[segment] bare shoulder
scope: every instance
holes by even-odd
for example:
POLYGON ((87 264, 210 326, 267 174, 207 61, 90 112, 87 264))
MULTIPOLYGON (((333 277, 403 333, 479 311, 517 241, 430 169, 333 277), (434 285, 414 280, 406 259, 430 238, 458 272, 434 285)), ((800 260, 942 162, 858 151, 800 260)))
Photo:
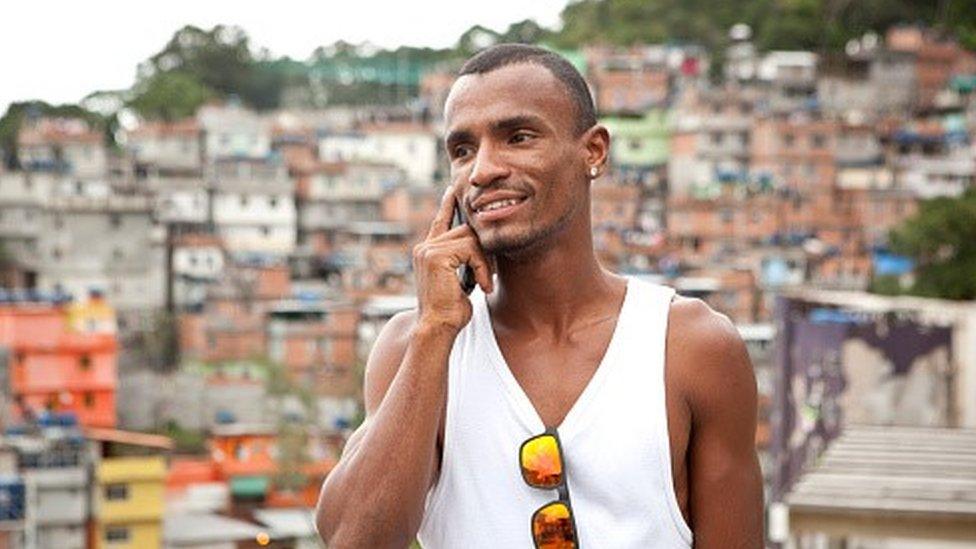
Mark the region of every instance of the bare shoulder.
POLYGON ((406 352, 416 322, 417 314, 416 308, 396 314, 386 323, 377 338, 370 352, 365 369, 364 392, 364 400, 367 414, 371 414, 380 404, 394 378, 406 352))
POLYGON ((736 328, 727 316, 715 311, 700 299, 679 297, 674 298, 671 304, 667 339, 667 355, 669 375, 693 411, 710 408, 729 398, 735 400, 755 398, 755 382, 754 373, 743 341, 736 328))

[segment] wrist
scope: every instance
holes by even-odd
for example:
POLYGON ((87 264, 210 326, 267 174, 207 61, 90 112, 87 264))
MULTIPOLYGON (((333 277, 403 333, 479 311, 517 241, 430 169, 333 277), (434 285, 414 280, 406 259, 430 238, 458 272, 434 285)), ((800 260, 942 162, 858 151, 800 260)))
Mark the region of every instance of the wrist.
POLYGON ((435 319, 425 318, 420 318, 416 323, 413 334, 415 338, 427 340, 448 340, 452 342, 460 331, 459 328, 448 322, 435 319))

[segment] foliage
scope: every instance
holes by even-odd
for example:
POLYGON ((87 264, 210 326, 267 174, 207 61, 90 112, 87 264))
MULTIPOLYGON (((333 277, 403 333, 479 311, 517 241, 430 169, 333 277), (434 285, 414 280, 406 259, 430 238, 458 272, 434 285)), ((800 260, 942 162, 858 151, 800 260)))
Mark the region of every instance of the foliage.
POLYGON ((976 10, 972 9, 971 0, 941 0, 937 2, 920 2, 909 0, 579 0, 568 5, 562 13, 562 29, 551 38, 555 46, 570 48, 592 43, 627 45, 636 43, 685 42, 701 43, 717 54, 726 41, 727 32, 735 23, 746 23, 752 27, 757 47, 761 50, 778 49, 808 49, 824 51, 840 51, 848 40, 869 31, 882 32, 893 25, 921 23, 940 28, 959 37, 965 45, 972 47, 976 38, 976 10))
MULTIPOLYGON (((890 238, 892 251, 912 257, 916 261, 915 280, 907 293, 920 296, 962 300, 976 300, 976 190, 972 189, 959 198, 937 198, 920 203, 920 209, 916 215, 891 232, 890 238)), ((883 288, 885 283, 879 282, 883 288)))
POLYGON ((173 439, 176 453, 197 454, 203 454, 206 450, 206 438, 205 433, 201 431, 185 429, 173 420, 169 420, 158 433, 173 439))
POLYGON ((205 87, 225 95, 238 94, 247 87, 252 74, 254 58, 250 50, 249 40, 245 32, 238 28, 219 25, 208 31, 192 26, 186 26, 176 32, 163 49, 151 57, 139 67, 139 83, 147 80, 159 74, 177 71, 192 77, 205 87))
POLYGON ((156 74, 137 85, 135 97, 127 104, 145 118, 173 121, 192 116, 200 106, 213 96, 214 92, 201 83, 197 78, 190 74, 179 71, 170 71, 156 74))

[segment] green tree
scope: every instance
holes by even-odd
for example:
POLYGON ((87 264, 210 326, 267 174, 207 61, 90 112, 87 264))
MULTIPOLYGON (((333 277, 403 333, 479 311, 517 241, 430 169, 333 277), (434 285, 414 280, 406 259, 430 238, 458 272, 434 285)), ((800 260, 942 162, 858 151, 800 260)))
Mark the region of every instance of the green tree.
MULTIPOLYGON (((922 202, 917 214, 892 231, 890 235, 891 247, 893 251, 913 258, 916 263, 914 283, 906 292, 914 295, 959 300, 976 300, 976 189, 971 189, 960 198, 938 198, 922 202)), ((885 287, 886 281, 878 281, 878 286, 885 287)))
POLYGON ((728 31, 735 23, 746 23, 752 27, 755 42, 760 49, 809 49, 827 51, 841 51, 848 40, 869 31, 883 32, 895 24, 924 24, 956 36, 968 47, 976 46, 976 11, 971 0, 941 0, 930 2, 907 0, 578 0, 568 4, 561 14, 562 28, 548 39, 557 47, 573 48, 592 43, 627 45, 638 43, 687 42, 701 43, 717 55, 726 44, 728 31))
POLYGON ((543 41, 552 33, 533 20, 527 19, 511 24, 506 31, 499 36, 499 42, 535 44, 543 41))
POLYGON ((129 101, 129 105, 145 118, 172 121, 192 116, 200 106, 216 94, 192 75, 181 71, 170 71, 156 74, 136 86, 135 91, 136 95, 129 101))
POLYGON ((239 95, 245 89, 252 74, 254 58, 250 50, 249 39, 241 28, 218 25, 208 31, 193 26, 186 26, 176 32, 163 49, 151 57, 139 67, 139 78, 140 82, 161 73, 177 71, 190 75, 208 88, 225 95, 239 95))

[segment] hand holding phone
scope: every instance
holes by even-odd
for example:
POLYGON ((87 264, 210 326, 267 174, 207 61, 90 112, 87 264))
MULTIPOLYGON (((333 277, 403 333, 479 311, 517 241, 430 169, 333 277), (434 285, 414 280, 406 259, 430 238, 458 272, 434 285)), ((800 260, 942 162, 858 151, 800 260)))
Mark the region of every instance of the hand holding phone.
POLYGON ((493 290, 494 284, 492 277, 493 266, 482 250, 477 235, 469 224, 465 222, 463 209, 458 203, 453 186, 445 191, 426 237, 414 247, 412 256, 418 301, 418 326, 428 326, 440 334, 445 329, 459 331, 469 322, 473 309, 467 293, 477 284, 488 294, 493 290))
MULTIPOLYGON (((465 263, 458 268, 458 277, 462 289, 466 294, 470 294, 473 290, 477 283, 475 279, 474 271, 469 265, 465 263)), ((455 197, 454 209, 451 228, 468 223, 467 222, 463 209, 455 197)))

